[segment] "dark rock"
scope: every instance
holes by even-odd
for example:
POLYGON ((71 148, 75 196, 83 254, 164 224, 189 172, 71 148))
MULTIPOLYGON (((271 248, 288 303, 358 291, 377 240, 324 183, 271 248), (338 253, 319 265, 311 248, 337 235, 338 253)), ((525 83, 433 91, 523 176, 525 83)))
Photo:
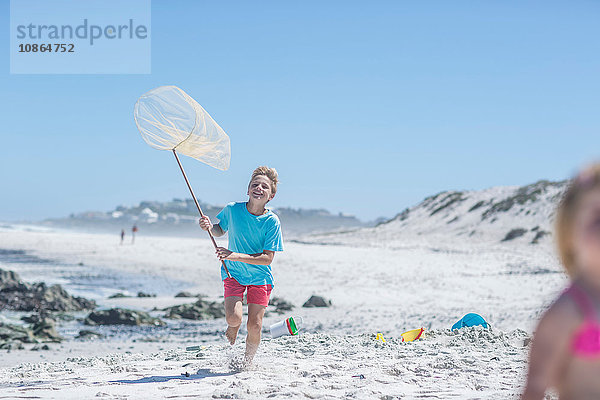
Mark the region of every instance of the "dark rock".
POLYGON ((31 324, 30 327, 36 339, 46 342, 60 342, 64 339, 56 332, 56 322, 54 317, 45 312, 40 312, 42 313, 21 317, 22 320, 31 324))
POLYGON ((36 344, 29 350, 31 351, 48 350, 50 350, 50 347, 47 345, 42 345, 36 344))
POLYGON ((22 342, 18 341, 8 341, 4 342, 0 342, 0 349, 5 350, 20 350, 24 349, 22 342))
POLYGON ((41 305, 40 309, 55 311, 77 311, 96 308, 95 302, 90 300, 79 297, 73 297, 66 292, 60 285, 53 285, 47 288, 43 282, 38 284, 35 284, 39 290, 40 297, 42 298, 40 303, 41 305))
POLYGON ((45 318, 49 318, 55 321, 63 321, 70 322, 75 320, 75 317, 71 314, 61 312, 57 313, 50 313, 45 311, 41 311, 41 312, 29 315, 30 316, 24 316, 20 318, 23 321, 31 324, 35 324, 45 318))
POLYGON ((274 307, 274 311, 279 314, 282 314, 288 311, 290 311, 294 308, 293 304, 279 297, 274 297, 270 299, 269 304, 272 307, 274 307))
POLYGON ((34 336, 40 340, 45 342, 49 341, 54 342, 61 342, 63 339, 56 330, 56 326, 55 322, 52 318, 48 317, 41 317, 39 321, 35 322, 32 326, 34 336))
POLYGON ((194 295, 189 292, 186 291, 182 291, 175 295, 175 297, 182 298, 191 298, 195 297, 197 298, 201 298, 205 297, 205 295, 199 294, 194 295))
POLYGON ((84 298, 71 296, 59 285, 47 286, 44 282, 31 284, 23 282, 15 272, 2 270, 0 268, 0 310, 5 309, 20 311, 77 311, 96 308, 95 302, 84 298))
POLYGON ((547 235, 548 235, 551 233, 543 230, 538 230, 534 238, 532 239, 531 244, 538 244, 541 239, 547 235))
POLYGON ((108 297, 108 299, 121 298, 127 298, 132 296, 128 296, 120 292, 115 294, 114 294, 108 297))
POLYGON ((17 341, 26 343, 37 342, 53 342, 60 343, 63 339, 56 330, 56 323, 54 319, 45 313, 40 314, 34 314, 21 319, 32 324, 28 327, 8 324, 0 324, 0 341, 17 341))
POLYGON ((0 292, 5 292, 25 290, 28 288, 26 284, 20 280, 19 276, 16 272, 12 271, 8 271, 0 269, 0 292))
POLYGON ((112 309, 91 312, 84 320, 84 324, 89 325, 149 325, 162 326, 166 325, 163 321, 158 318, 151 317, 148 313, 140 311, 129 310, 127 309, 114 308, 112 309))
POLYGON ((331 300, 325 300, 324 298, 320 296, 312 295, 303 305, 302 307, 310 308, 313 307, 330 307, 332 303, 331 304, 331 300))
POLYGON ((25 322, 32 324, 38 323, 43 320, 47 318, 51 319, 54 321, 56 320, 52 314, 48 312, 44 311, 40 311, 42 312, 32 314, 27 316, 22 316, 20 319, 25 322))
POLYGON ((58 321, 64 321, 68 322, 73 321, 75 320, 75 316, 72 315, 67 313, 61 312, 57 313, 55 313, 53 314, 53 318, 58 321))
POLYGON ((471 212, 479 208, 485 204, 486 203, 482 200, 472 206, 468 211, 469 212, 471 212))
POLYGON ((32 330, 22 326, 14 325, 10 324, 0 323, 0 341, 17 341, 27 343, 36 342, 32 330))
POLYGON ((137 297, 140 298, 152 297, 156 297, 156 294, 149 294, 142 292, 138 292, 137 297))
POLYGON ((507 233, 502 242, 509 241, 522 236, 527 232, 527 230, 522 228, 515 228, 517 229, 513 229, 507 233))
POLYGON ((465 195, 461 192, 451 192, 446 194, 446 196, 442 199, 441 199, 439 203, 436 203, 436 207, 432 212, 431 210, 430 216, 432 216, 454 204, 462 202, 467 199, 462 196, 465 195))
POLYGON ((225 315, 223 303, 212 302, 200 299, 197 302, 189 304, 184 304, 166 308, 164 318, 175 319, 181 319, 179 318, 194 320, 202 320, 220 318, 224 317, 225 315))
POLYGON ((80 330, 78 336, 77 334, 76 338, 81 339, 87 339, 104 338, 105 336, 99 333, 89 330, 80 330))

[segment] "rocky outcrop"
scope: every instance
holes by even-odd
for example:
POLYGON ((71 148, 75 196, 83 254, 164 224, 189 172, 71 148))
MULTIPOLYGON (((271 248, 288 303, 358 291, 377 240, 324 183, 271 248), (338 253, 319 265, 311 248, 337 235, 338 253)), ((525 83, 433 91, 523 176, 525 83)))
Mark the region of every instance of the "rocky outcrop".
POLYGON ((223 303, 212 302, 200 299, 197 302, 189 304, 184 304, 166 308, 164 318, 175 319, 205 320, 210 319, 221 318, 225 316, 223 303))
POLYGON ((274 297, 270 299, 269 303, 269 307, 274 309, 273 311, 279 314, 282 314, 288 311, 290 311, 294 308, 293 304, 279 297, 274 297))
POLYGON ((4 342, 0 341, 0 350, 6 350, 10 353, 10 350, 22 350, 25 348, 22 343, 23 342, 15 341, 6 341, 4 342))
POLYGON ((329 307, 332 305, 331 300, 325 300, 325 298, 321 296, 313 295, 303 304, 303 307, 307 308, 316 307, 329 307))
POLYGON ((191 293, 186 291, 183 291, 178 293, 174 296, 177 298, 191 298, 196 297, 201 298, 206 296, 199 294, 197 294, 195 295, 191 293))
POLYGON ((3 343, 12 342, 32 343, 36 341, 35 340, 32 330, 22 326, 10 324, 0 323, 0 342, 5 342, 3 343))
POLYGON ((52 342, 59 343, 64 339, 57 333, 54 319, 47 316, 30 316, 32 323, 29 327, 11 324, 0 323, 0 349, 10 350, 17 349, 24 349, 22 343, 29 343, 52 342))
POLYGON ((522 228, 515 228, 508 232, 504 238, 503 237, 502 242, 504 242, 509 241, 522 236, 526 233, 527 233, 527 230, 522 228))
POLYGON ((84 319, 84 324, 89 325, 147 325, 162 326, 166 325, 163 321, 158 318, 152 317, 146 312, 117 308, 92 312, 84 319))
POLYGON ((120 292, 119 292, 112 295, 108 296, 108 299, 123 298, 128 298, 132 296, 128 296, 120 292))
POLYGON ((60 336, 56 330, 56 322, 53 317, 45 313, 39 314, 33 314, 27 317, 20 318, 27 322, 31 323, 31 329, 35 337, 39 340, 45 342, 61 342, 64 338, 60 336))
POLYGON ((30 284, 22 281, 17 273, 0 269, 0 310, 5 309, 19 311, 79 311, 89 309, 93 309, 97 306, 95 302, 81 297, 75 297, 70 295, 59 285, 47 286, 44 282, 30 284))
POLYGON ((104 335, 100 334, 100 333, 89 330, 80 330, 77 336, 75 337, 78 339, 91 339, 104 338, 104 335))

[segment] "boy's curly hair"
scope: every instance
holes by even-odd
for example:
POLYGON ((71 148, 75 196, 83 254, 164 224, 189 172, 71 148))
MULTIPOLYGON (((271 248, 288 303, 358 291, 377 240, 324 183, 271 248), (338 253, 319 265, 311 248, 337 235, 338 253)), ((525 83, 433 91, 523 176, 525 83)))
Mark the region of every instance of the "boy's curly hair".
POLYGON ((267 177, 270 180, 271 184, 272 193, 275 194, 277 190, 277 185, 279 181, 277 172, 275 168, 271 168, 267 166, 258 166, 253 172, 250 181, 251 182, 256 176, 263 175, 267 177))
POLYGON ((580 203, 581 198, 590 191, 596 189, 600 189, 600 163, 596 163, 584 169, 571 181, 560 202, 557 210, 555 227, 556 237, 556 242, 560 259, 568 275, 572 280, 577 274, 572 239, 573 222, 580 203))

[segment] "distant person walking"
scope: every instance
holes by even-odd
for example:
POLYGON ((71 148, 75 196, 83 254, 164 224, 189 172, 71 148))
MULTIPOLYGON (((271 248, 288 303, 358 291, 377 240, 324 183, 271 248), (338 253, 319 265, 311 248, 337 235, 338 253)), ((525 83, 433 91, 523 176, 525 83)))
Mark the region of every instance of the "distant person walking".
POLYGON ((138 230, 137 226, 134 224, 132 228, 132 244, 134 244, 135 239, 135 235, 138 230))
POLYGON ((121 231, 121 240, 120 244, 123 245, 125 235, 125 231, 123 228, 121 231))

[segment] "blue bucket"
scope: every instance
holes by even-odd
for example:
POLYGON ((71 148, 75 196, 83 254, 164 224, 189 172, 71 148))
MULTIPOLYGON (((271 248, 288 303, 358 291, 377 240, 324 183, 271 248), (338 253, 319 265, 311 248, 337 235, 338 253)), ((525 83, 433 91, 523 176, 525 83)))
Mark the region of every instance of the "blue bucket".
POLYGON ((484 318, 478 314, 474 313, 468 313, 452 326, 451 330, 459 329, 465 327, 469 327, 476 326, 480 325, 487 329, 488 325, 484 318))

